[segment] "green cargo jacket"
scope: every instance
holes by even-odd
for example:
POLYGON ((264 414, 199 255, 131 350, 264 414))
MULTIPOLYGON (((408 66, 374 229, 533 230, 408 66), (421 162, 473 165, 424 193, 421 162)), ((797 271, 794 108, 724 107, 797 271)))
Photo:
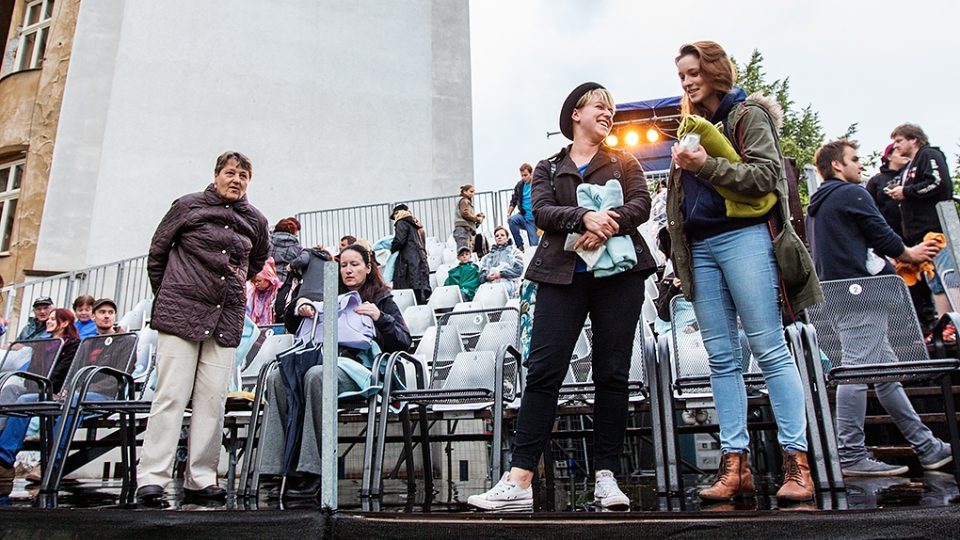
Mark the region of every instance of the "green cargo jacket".
MULTIPOLYGON (((782 111, 777 101, 756 92, 732 108, 728 117, 729 135, 741 139, 731 141, 735 148, 739 149, 743 163, 733 163, 723 158, 708 157, 697 176, 715 186, 723 187, 751 197, 758 197, 775 191, 779 200, 772 213, 774 227, 779 233, 775 242, 775 253, 782 280, 781 294, 785 293, 789 310, 795 313, 823 301, 823 295, 809 252, 796 235, 790 222, 790 211, 787 202, 788 190, 777 133, 782 121, 782 111)), ((680 178, 681 170, 671 164, 667 201, 667 224, 672 246, 672 258, 676 276, 681 280, 684 297, 692 302, 694 295, 692 260, 684 229, 682 206, 684 195, 680 178)))

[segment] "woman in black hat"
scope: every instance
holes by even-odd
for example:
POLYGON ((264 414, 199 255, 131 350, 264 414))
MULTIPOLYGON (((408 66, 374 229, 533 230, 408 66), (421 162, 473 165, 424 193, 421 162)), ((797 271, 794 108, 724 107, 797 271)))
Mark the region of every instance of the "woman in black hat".
POLYGON ((560 114, 560 129, 573 143, 549 158, 538 163, 532 178, 532 207, 537 227, 545 231, 524 278, 537 283, 538 290, 526 379, 513 448, 512 467, 489 492, 468 498, 471 505, 486 510, 532 509, 531 481, 554 424, 559 390, 567 372, 575 344, 589 314, 592 323, 593 343, 593 380, 597 388, 594 409, 595 503, 603 509, 629 509, 629 500, 618 487, 615 479, 622 453, 628 406, 628 381, 633 342, 643 301, 644 279, 655 271, 655 263, 636 228, 649 218, 651 200, 640 165, 633 155, 603 145, 613 123, 614 102, 610 93, 598 83, 586 83, 576 88, 565 100, 560 114), (576 249, 593 250, 603 247, 614 237, 630 238, 625 244, 635 263, 610 276, 595 275, 577 253, 564 248, 570 234, 577 234, 576 249), (591 211, 577 204, 578 185, 620 187, 625 204, 606 211, 591 211))

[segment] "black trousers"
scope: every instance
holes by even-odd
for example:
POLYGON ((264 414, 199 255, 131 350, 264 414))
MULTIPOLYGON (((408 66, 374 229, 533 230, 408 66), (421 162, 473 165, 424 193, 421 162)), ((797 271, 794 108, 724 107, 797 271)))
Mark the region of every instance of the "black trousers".
POLYGON ((533 322, 529 363, 513 447, 512 466, 535 472, 556 418, 559 391, 568 369, 575 345, 588 313, 592 324, 592 374, 596 389, 594 409, 594 465, 596 470, 607 469, 618 473, 627 420, 629 371, 634 338, 643 302, 644 282, 640 273, 634 272, 597 279, 589 272, 575 274, 571 285, 539 284, 533 322))

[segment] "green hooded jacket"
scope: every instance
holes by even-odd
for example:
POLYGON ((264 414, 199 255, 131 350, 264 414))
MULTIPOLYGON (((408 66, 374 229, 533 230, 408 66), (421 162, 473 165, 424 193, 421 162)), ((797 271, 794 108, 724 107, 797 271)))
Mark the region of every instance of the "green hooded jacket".
POLYGON ((447 277, 444 283, 445 286, 454 285, 458 285, 465 301, 471 301, 480 285, 480 275, 478 266, 471 261, 466 263, 462 263, 450 269, 447 277))
MULTIPOLYGON (((811 256, 795 233, 790 222, 790 211, 787 202, 788 190, 778 136, 783 114, 776 100, 755 92, 733 108, 728 116, 729 133, 740 139, 731 141, 740 152, 742 163, 732 163, 724 158, 708 157, 697 176, 715 186, 725 188, 748 197, 761 197, 774 191, 779 199, 772 212, 776 229, 782 230, 774 241, 775 254, 782 279, 781 293, 785 292, 790 310, 795 313, 823 301, 823 294, 814 269, 811 256)), ((684 229, 682 183, 680 179, 681 170, 671 164, 667 201, 667 227, 670 234, 675 275, 681 280, 684 297, 692 302, 694 296, 692 260, 684 229)))

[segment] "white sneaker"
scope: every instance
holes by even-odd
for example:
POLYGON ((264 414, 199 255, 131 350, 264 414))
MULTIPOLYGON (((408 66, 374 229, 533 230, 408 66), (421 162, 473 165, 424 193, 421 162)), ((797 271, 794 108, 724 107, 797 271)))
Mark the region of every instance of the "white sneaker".
POLYGON ((531 485, 524 489, 509 481, 509 472, 506 472, 497 484, 487 492, 469 497, 466 503, 482 510, 503 511, 533 511, 533 493, 531 485))
POLYGON ((594 498, 594 504, 604 510, 629 510, 630 500, 619 488, 614 474, 608 470, 601 470, 596 472, 594 498))

